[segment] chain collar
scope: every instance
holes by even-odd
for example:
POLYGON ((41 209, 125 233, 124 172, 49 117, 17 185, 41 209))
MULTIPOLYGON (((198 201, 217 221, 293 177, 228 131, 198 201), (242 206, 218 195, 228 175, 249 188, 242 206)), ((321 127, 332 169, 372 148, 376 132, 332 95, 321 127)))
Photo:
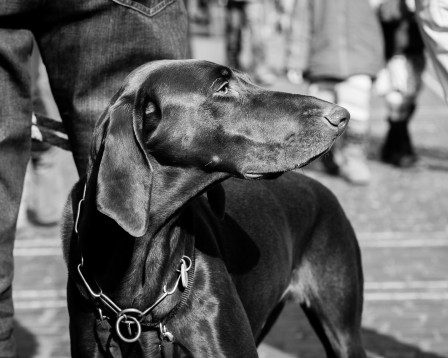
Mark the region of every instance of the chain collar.
MULTIPOLYGON (((174 338, 173 334, 168 331, 165 324, 169 320, 173 317, 186 302, 193 282, 193 275, 189 274, 190 269, 194 275, 194 242, 193 238, 189 238, 188 242, 191 242, 190 254, 191 258, 185 255, 180 259, 180 268, 176 270, 178 274, 176 281, 171 290, 167 290, 167 285, 164 285, 163 292, 155 302, 144 311, 134 308, 121 308, 103 292, 97 283, 98 291, 93 290, 83 273, 83 268, 84 260, 81 252, 81 261, 77 267, 77 271, 82 283, 91 299, 94 303, 101 321, 115 319, 115 330, 119 338, 126 343, 132 343, 137 341, 141 335, 143 325, 158 329, 161 341, 173 342, 174 338), (181 299, 177 304, 160 322, 152 323, 143 323, 147 316, 162 302, 169 296, 174 294, 179 289, 183 289, 181 299), (102 314, 104 309, 112 313, 115 317, 111 318, 102 314), (127 328, 126 334, 123 333, 123 327, 127 328)), ((79 239, 79 232, 78 228, 82 206, 85 199, 86 191, 86 184, 85 184, 82 197, 78 204, 74 230, 79 239)))

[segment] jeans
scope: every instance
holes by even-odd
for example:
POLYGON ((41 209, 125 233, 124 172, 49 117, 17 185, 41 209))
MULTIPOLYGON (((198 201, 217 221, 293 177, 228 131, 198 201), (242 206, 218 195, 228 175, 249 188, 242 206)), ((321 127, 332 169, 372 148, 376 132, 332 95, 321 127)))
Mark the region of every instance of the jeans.
POLYGON ((71 143, 75 162, 80 175, 85 174, 92 132, 96 120, 129 72, 142 64, 152 60, 185 58, 187 48, 187 16, 183 1, 177 0, 0 0, 0 357, 15 357, 14 339, 12 335, 13 313, 12 297, 13 259, 12 254, 17 216, 26 166, 30 156, 30 133, 32 105, 29 60, 32 51, 34 35, 47 69, 52 91, 71 143))

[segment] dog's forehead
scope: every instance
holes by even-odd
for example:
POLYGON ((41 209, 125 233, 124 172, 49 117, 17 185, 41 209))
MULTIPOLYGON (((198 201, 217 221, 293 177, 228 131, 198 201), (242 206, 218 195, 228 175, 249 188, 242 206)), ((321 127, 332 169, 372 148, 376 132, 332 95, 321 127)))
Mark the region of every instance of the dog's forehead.
POLYGON ((225 74, 230 74, 230 69, 226 66, 209 61, 205 60, 191 59, 189 60, 184 60, 164 61, 164 65, 171 67, 176 67, 180 70, 191 69, 200 69, 205 71, 218 72, 218 73, 222 72, 225 74))
POLYGON ((219 77, 230 77, 232 73, 231 69, 225 66, 208 61, 202 60, 179 60, 175 61, 168 61, 161 64, 157 71, 163 73, 169 77, 171 73, 184 79, 197 78, 206 80, 211 79, 215 79, 219 77))
POLYGON ((208 88, 219 78, 223 78, 230 79, 233 75, 233 71, 228 67, 204 60, 194 60, 163 60, 150 62, 134 70, 128 77, 123 87, 123 95, 130 95, 137 92, 141 89, 152 90, 157 89, 165 91, 169 89, 171 91, 182 91, 187 94, 192 88, 208 88))
POLYGON ((168 65, 166 69, 161 69, 162 71, 166 70, 170 72, 174 73, 182 78, 192 80, 196 82, 202 80, 209 81, 213 81, 217 78, 222 78, 220 77, 228 78, 232 75, 232 71, 228 67, 208 61, 202 60, 187 60, 185 61, 176 61, 172 62, 168 65))
POLYGON ((171 86, 171 90, 182 90, 184 94, 194 90, 209 88, 218 78, 230 78, 233 72, 227 67, 212 62, 200 60, 185 60, 183 61, 174 61, 168 62, 154 71, 149 77, 149 81, 154 80, 163 86, 163 84, 171 86))

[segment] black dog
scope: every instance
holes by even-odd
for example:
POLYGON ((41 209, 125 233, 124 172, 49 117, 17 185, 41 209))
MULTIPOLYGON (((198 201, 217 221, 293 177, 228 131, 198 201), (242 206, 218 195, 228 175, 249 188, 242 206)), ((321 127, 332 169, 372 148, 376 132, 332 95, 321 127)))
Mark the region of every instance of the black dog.
POLYGON ((270 328, 285 302, 292 300, 301 305, 325 347, 328 357, 365 357, 360 335, 363 281, 359 248, 352 228, 335 197, 319 183, 302 175, 290 173, 270 182, 253 180, 278 177, 283 173, 305 165, 328 150, 346 126, 349 116, 345 109, 312 97, 269 91, 253 85, 244 75, 210 62, 189 60, 153 62, 142 67, 132 73, 97 123, 87 177, 75 185, 68 202, 64 226, 64 251, 69 271, 68 294, 72 356, 80 357, 257 357, 256 347, 270 328))

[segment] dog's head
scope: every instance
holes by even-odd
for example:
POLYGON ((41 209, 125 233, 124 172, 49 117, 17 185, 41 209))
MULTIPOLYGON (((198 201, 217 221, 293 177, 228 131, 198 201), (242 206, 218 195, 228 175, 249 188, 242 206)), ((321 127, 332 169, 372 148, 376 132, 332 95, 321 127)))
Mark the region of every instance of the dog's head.
POLYGON ((97 206, 100 211, 113 219, 132 236, 142 236, 147 229, 154 166, 172 168, 193 169, 204 174, 219 173, 224 177, 233 176, 248 179, 269 178, 305 165, 327 151, 344 129, 350 116, 345 109, 313 97, 269 91, 252 84, 245 75, 214 63, 196 60, 158 61, 143 66, 131 73, 96 125, 91 157, 92 165, 98 164, 97 194, 97 206))

